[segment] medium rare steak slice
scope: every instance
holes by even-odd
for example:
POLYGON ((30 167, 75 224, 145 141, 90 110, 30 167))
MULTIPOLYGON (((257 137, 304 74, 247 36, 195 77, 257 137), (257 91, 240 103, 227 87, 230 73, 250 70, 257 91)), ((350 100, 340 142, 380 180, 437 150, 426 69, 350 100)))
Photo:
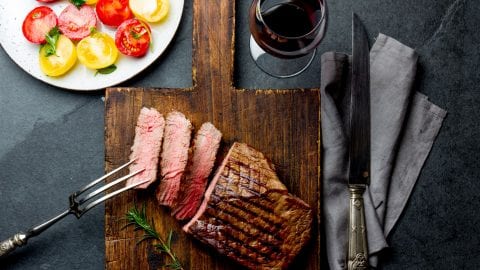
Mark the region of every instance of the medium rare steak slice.
POLYGON ((308 204, 288 193, 286 187, 281 183, 263 154, 244 144, 234 143, 205 193, 205 197, 197 213, 182 229, 204 243, 214 248, 220 253, 251 269, 286 269, 310 238, 313 217, 311 209, 308 204))
POLYGON ((202 124, 195 137, 193 143, 193 154, 188 166, 186 175, 181 181, 179 197, 175 207, 172 213, 177 219, 182 220, 193 217, 202 200, 209 176, 210 175, 215 162, 217 151, 219 147, 222 135, 220 131, 212 124, 208 122, 203 124, 202 124))
POLYGON ((159 204, 172 207, 177 198, 181 179, 183 175, 187 164, 191 137, 192 125, 188 119, 181 112, 174 111, 167 115, 166 119, 163 148, 161 155, 161 174, 162 178, 156 192, 156 196, 159 204))
POLYGON ((126 185, 137 183, 141 181, 149 180, 150 181, 135 188, 140 189, 145 189, 156 180, 157 176, 158 161, 161 147, 165 124, 164 117, 155 109, 150 109, 143 107, 140 112, 135 129, 135 136, 133 144, 131 148, 130 160, 136 159, 129 167, 130 173, 142 169, 146 170, 129 179, 126 185))

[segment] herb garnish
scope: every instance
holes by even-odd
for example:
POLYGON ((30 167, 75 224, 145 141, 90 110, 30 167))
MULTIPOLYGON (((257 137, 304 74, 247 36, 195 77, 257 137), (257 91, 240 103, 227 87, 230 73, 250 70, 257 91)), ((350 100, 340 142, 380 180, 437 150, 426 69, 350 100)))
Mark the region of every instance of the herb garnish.
POLYGON ((79 8, 84 4, 85 4, 86 1, 84 0, 70 0, 70 2, 78 8, 79 8))
POLYGON ((47 57, 56 54, 56 44, 60 36, 60 32, 58 27, 56 26, 55 25, 46 35, 46 42, 48 42, 44 45, 42 45, 46 47, 45 53, 46 52, 45 56, 47 57))
POLYGON ((153 220, 150 224, 146 215, 145 203, 140 211, 136 205, 126 213, 126 218, 129 223, 125 226, 134 225, 135 231, 142 230, 146 233, 140 241, 140 242, 147 239, 156 239, 160 243, 153 246, 162 253, 164 253, 170 257, 172 263, 163 266, 175 270, 182 270, 184 269, 175 254, 172 250, 171 247, 173 232, 171 229, 168 234, 166 239, 163 239, 155 229, 153 225, 153 220))
POLYGON ((130 34, 131 34, 133 38, 137 40, 141 38, 145 32, 143 33, 137 33, 136 31, 132 30, 131 29, 130 34))
POLYGON ((94 26, 90 28, 90 36, 95 35, 93 34, 97 33, 97 28, 94 26))
POLYGON ((117 68, 115 64, 113 64, 104 68, 98 69, 97 70, 94 75, 95 76, 100 73, 101 74, 109 74, 115 71, 117 68))
MULTIPOLYGON (((150 40, 149 47, 152 53, 154 51, 153 46, 153 37, 150 30, 149 26, 147 24, 140 20, 138 20, 141 25, 144 26, 144 27, 148 34, 150 38, 150 40)), ((135 36, 134 37, 135 39, 135 36)))

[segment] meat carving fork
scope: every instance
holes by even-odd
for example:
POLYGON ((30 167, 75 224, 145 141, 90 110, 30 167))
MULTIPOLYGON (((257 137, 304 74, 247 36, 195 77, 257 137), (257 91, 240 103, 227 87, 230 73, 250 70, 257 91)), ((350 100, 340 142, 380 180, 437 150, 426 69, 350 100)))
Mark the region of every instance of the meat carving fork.
POLYGON ((29 229, 25 232, 19 232, 8 239, 0 242, 0 258, 5 256, 17 248, 26 244, 28 239, 38 235, 60 220, 68 215, 72 214, 79 218, 88 211, 97 205, 117 195, 134 187, 142 184, 148 181, 148 180, 126 186, 94 200, 93 199, 103 192, 145 170, 144 169, 138 170, 117 179, 103 186, 96 189, 85 195, 82 194, 110 176, 120 171, 128 166, 136 160, 131 160, 110 172, 95 180, 85 186, 76 192, 72 193, 69 197, 69 208, 55 217, 47 221, 29 229))

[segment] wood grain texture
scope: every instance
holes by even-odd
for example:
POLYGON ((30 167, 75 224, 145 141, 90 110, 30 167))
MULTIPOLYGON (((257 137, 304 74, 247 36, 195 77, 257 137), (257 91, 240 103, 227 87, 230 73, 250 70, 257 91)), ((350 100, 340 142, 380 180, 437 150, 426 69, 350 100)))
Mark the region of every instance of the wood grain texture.
MULTIPOLYGON (((220 157, 234 141, 244 142, 263 152, 274 164, 279 177, 286 185, 290 192, 301 198, 312 206, 316 217, 312 240, 290 269, 320 269, 320 236, 319 232, 320 198, 320 119, 319 110, 320 98, 318 89, 272 90, 259 90, 237 89, 233 86, 233 78, 235 5, 234 1, 210 0, 195 0, 193 12, 193 87, 188 89, 155 89, 111 88, 106 90, 105 117, 105 166, 106 172, 127 161, 134 136, 134 128, 140 109, 144 106, 153 107, 165 114, 172 110, 182 111, 190 120, 197 130, 204 121, 211 121, 223 134, 220 157)), ((161 256, 155 253, 152 243, 147 241, 137 245, 139 234, 135 234, 132 228, 122 229, 125 224, 124 215, 135 204, 146 203, 148 216, 153 218, 156 229, 165 236, 170 228, 177 234, 173 247, 185 269, 213 270, 218 269, 242 269, 233 262, 220 256, 183 232, 180 223, 173 219, 167 209, 156 204, 153 188, 145 191, 131 191, 106 203, 105 216, 106 269, 158 269, 162 263, 161 256)))

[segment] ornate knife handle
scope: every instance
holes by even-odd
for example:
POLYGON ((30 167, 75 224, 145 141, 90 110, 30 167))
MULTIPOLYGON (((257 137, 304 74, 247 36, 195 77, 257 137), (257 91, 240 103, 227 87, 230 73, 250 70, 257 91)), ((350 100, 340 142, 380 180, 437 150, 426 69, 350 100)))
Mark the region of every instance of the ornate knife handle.
POLYGON ((16 234, 8 239, 1 242, 0 243, 0 258, 8 254, 14 250, 18 247, 25 245, 27 242, 28 238, 27 234, 21 232, 16 234))
POLYGON ((368 254, 368 250, 366 228, 364 209, 363 194, 365 190, 365 185, 349 185, 350 199, 348 238, 348 270, 364 270, 369 269, 368 254))

